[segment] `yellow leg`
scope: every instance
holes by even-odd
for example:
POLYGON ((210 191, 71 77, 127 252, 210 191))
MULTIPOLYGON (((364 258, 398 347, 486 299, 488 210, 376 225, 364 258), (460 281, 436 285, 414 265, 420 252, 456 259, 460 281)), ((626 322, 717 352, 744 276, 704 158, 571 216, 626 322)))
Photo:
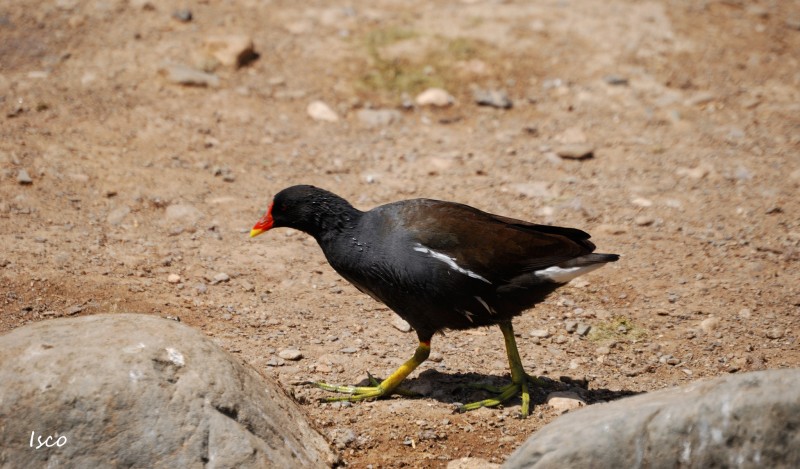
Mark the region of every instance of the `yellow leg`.
POLYGON ((522 405, 521 412, 522 417, 529 415, 530 405, 530 395, 528 387, 529 380, 535 382, 536 380, 525 373, 517 347, 511 322, 500 323, 499 326, 503 334, 512 378, 512 383, 506 386, 499 388, 493 388, 486 386, 480 387, 500 394, 496 397, 463 405, 458 409, 462 412, 477 409, 481 407, 490 407, 499 405, 518 394, 521 394, 522 405))
POLYGON ((370 380, 374 386, 340 386, 323 383, 315 383, 317 387, 329 391, 349 394, 348 396, 328 398, 325 400, 329 402, 342 401, 355 401, 389 396, 396 391, 400 383, 423 362, 427 359, 430 353, 430 342, 421 341, 412 358, 407 361, 386 379, 379 383, 375 379, 370 376, 370 380))

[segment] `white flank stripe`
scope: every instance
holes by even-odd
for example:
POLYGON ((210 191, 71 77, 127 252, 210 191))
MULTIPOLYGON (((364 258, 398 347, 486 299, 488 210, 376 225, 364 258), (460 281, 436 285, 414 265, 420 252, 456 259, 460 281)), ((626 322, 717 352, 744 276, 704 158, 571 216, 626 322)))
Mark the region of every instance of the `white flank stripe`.
POLYGON ((534 274, 539 278, 556 283, 566 283, 579 276, 602 267, 604 263, 600 263, 591 265, 565 268, 554 266, 541 270, 534 271, 534 274))
POLYGON ((443 254, 430 249, 418 243, 412 248, 416 251, 427 254, 433 258, 443 262, 449 266, 452 269, 467 276, 478 279, 487 283, 491 284, 491 282, 480 275, 470 270, 462 268, 456 263, 455 259, 443 254))

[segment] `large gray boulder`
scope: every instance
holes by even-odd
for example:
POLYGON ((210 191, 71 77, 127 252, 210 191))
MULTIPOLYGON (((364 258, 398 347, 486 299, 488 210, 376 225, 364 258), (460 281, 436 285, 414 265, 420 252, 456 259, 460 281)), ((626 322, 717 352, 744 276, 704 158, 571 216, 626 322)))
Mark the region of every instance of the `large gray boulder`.
POLYGON ((601 467, 630 468, 691 467, 696 468, 719 467, 759 468, 800 467, 800 370, 789 369, 757 372, 729 376, 619 400, 611 403, 594 405, 561 417, 541 429, 512 454, 503 467, 507 469, 518 468, 576 468, 601 467))
POLYGON ((115 314, 46 321, 22 327, 0 337, 0 467, 166 467, 173 468, 226 467, 329 467, 336 459, 323 437, 311 428, 300 408, 275 383, 264 379, 195 330, 177 322, 144 315, 115 314))

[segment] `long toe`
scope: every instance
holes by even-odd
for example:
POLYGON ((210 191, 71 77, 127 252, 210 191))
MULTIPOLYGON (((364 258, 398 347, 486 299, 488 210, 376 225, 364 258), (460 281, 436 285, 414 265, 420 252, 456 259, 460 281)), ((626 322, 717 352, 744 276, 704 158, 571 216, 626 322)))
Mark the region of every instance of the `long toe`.
POLYGON ((542 381, 532 376, 525 375, 527 379, 517 383, 513 382, 505 386, 499 387, 482 384, 471 384, 470 387, 485 390, 499 395, 494 397, 462 405, 456 409, 460 412, 464 412, 478 409, 482 407, 492 407, 500 405, 519 395, 521 399, 521 405, 520 413, 523 418, 528 416, 530 412, 530 393, 529 388, 530 384, 537 384, 542 381))

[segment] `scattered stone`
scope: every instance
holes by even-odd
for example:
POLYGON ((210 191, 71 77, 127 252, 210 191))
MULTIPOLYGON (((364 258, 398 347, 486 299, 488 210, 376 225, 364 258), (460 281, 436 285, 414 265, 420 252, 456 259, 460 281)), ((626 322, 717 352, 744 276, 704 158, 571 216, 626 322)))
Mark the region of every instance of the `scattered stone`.
POLYGON ((253 41, 251 37, 244 35, 223 35, 221 36, 212 36, 205 39, 204 44, 205 51, 225 66, 241 67, 256 59, 258 55, 255 51, 253 41))
POLYGON ((338 428, 331 431, 331 439, 338 450, 342 450, 355 441, 356 441, 357 435, 355 431, 351 428, 338 428))
POLYGON ((581 407, 586 406, 586 402, 573 392, 558 391, 549 393, 546 399, 547 404, 560 414, 577 409, 581 407))
POLYGON ((286 364, 285 360, 279 357, 272 357, 266 361, 266 366, 275 367, 280 367, 285 365, 286 364))
POLYGON ((360 123, 366 127, 371 128, 384 127, 401 120, 402 116, 401 112, 393 109, 361 109, 355 114, 360 123))
POLYGON ((646 208, 653 206, 653 202, 649 199, 644 198, 640 197, 635 198, 631 200, 631 202, 634 206, 635 205, 639 207, 646 208))
POLYGON ((255 286, 249 282, 245 281, 242 281, 240 286, 244 292, 254 292, 255 290, 255 286))
POLYGON ((562 335, 558 335, 552 340, 557 344, 563 344, 567 342, 568 342, 569 339, 566 336, 562 335))
POLYGON ((655 223, 655 219, 651 216, 645 215, 640 215, 635 218, 634 223, 638 226, 649 226, 655 223))
POLYGON ((701 330, 707 334, 711 334, 713 332, 718 329, 720 322, 720 318, 713 316, 711 316, 701 321, 700 326, 701 330))
POLYGON ((180 22, 189 22, 193 19, 193 15, 190 9, 181 9, 175 10, 172 14, 172 18, 180 22))
POLYGON ((629 82, 628 78, 621 76, 611 74, 613 75, 608 75, 603 78, 606 83, 613 86, 628 86, 629 82))
POLYGON ((297 361, 304 357, 303 356, 302 352, 296 349, 284 349, 279 352, 278 356, 284 360, 297 361))
POLYGON ((356 353, 358 350, 357 348, 353 347, 348 347, 341 349, 341 353, 350 354, 356 353))
POLYGON ((33 183, 33 181, 30 176, 27 170, 23 169, 20 169, 17 174, 17 182, 22 185, 29 185, 33 183))
POLYGON ((598 355, 606 355, 610 354, 610 347, 606 346, 600 346, 596 348, 595 353, 598 355))
POLYGON ((678 463, 684 467, 800 467, 800 452, 794 450, 800 443, 800 435, 796 430, 800 425, 800 373, 796 368, 728 375, 714 380, 698 381, 683 387, 658 391, 591 406, 566 414, 540 429, 509 457, 503 468, 508 469, 543 467, 638 467, 646 460, 648 467, 670 467, 678 463))
POLYGON ((167 279, 168 283, 175 284, 180 283, 182 279, 180 275, 173 273, 169 274, 167 279))
POLYGON ((317 121, 332 122, 337 122, 339 118, 338 114, 324 102, 316 100, 308 104, 307 109, 307 114, 313 119, 317 121))
POLYGON ((776 327, 769 329, 766 333, 766 337, 770 339, 779 339, 783 337, 785 333, 785 330, 781 328, 776 327))
POLYGON ((392 326, 396 328, 398 330, 402 332, 410 332, 412 328, 411 327, 409 323, 403 319, 399 317, 395 317, 392 321, 392 326))
POLYGON ((508 109, 512 108, 513 104, 505 91, 501 90, 493 90, 475 89, 473 92, 473 98, 478 105, 487 106, 503 109, 508 109))
POLYGON ((583 323, 579 323, 575 331, 576 334, 580 336, 585 336, 590 332, 591 328, 591 326, 587 324, 583 323))
POLYGON ((216 284, 226 282, 228 282, 230 279, 229 275, 223 272, 222 272, 215 274, 211 282, 212 284, 216 284))
POLYGON ((308 423, 302 410, 276 382, 259 375, 198 331, 179 322, 149 315, 129 314, 106 314, 72 318, 51 319, 20 327, 0 337, 0 406, 2 465, 9 467, 41 467, 42 455, 30 448, 30 430, 26 435, 9 429, 28 428, 33 421, 40 425, 31 432, 63 435, 67 443, 47 448, 47 459, 72 467, 97 467, 109 461, 124 467, 196 467, 201 460, 222 467, 303 467, 326 468, 335 466, 337 459, 323 438, 308 423), (80 402, 80 411, 70 404, 80 402))
POLYGON ((454 97, 444 90, 439 88, 430 88, 416 96, 415 101, 418 106, 423 106, 444 107, 452 105, 455 102, 454 97))
POLYGON ((738 313, 739 318, 742 319, 747 320, 745 319, 750 319, 752 313, 750 309, 746 308, 742 308, 738 313))
POLYGON ((572 143, 570 144, 563 144, 555 149, 555 153, 561 158, 578 160, 589 159, 594 156, 594 148, 592 145, 584 143, 572 143))
POLYGON ((66 315, 71 316, 80 313, 85 308, 81 305, 75 305, 66 310, 66 315))
POLYGON ((175 84, 190 86, 210 87, 215 88, 219 86, 220 82, 219 77, 213 74, 209 73, 181 64, 169 63, 162 65, 159 69, 159 73, 168 81, 175 84))
POLYGON ((529 333, 531 337, 539 338, 541 339, 550 337, 551 333, 548 330, 544 329, 535 329, 530 331, 530 333, 529 333))
POLYGON ((564 322, 564 324, 566 332, 571 333, 575 332, 577 328, 578 322, 573 320, 569 320, 564 322))

